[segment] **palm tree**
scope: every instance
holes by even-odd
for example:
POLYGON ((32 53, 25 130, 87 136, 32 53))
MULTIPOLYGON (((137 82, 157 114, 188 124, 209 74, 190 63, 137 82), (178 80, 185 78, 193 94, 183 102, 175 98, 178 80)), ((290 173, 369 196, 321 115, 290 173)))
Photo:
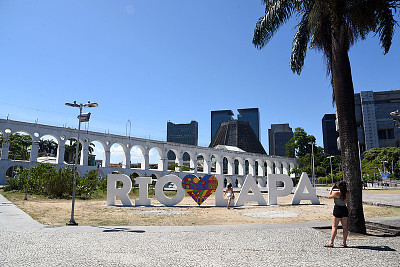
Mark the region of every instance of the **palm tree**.
MULTIPOLYGON (((69 146, 67 143, 65 146, 65 155, 64 160, 69 163, 73 163, 75 158, 76 148, 76 140, 71 138, 70 140, 69 138, 69 146)), ((89 145, 88 150, 89 154, 92 154, 94 151, 95 144, 91 142, 89 145)), ((79 148, 78 161, 79 161, 81 153, 82 148, 82 144, 80 142, 79 144, 79 148)))
POLYGON ((349 200, 349 230, 361 233, 366 233, 362 202, 362 187, 360 173, 355 114, 354 93, 351 70, 348 54, 350 48, 358 39, 365 39, 368 33, 375 32, 380 38, 380 43, 385 55, 389 51, 394 33, 394 27, 398 23, 393 17, 400 5, 399 0, 263 0, 265 7, 265 15, 259 19, 255 26, 253 44, 260 49, 270 40, 282 24, 286 23, 293 14, 300 19, 294 38, 290 63, 293 72, 300 74, 305 60, 308 45, 322 52, 326 60, 327 70, 331 77, 331 82, 333 89, 333 99, 336 103, 338 119, 343 172, 343 176, 347 183, 351 196, 349 200))
POLYGON ((9 157, 10 159, 14 159, 29 160, 28 153, 28 149, 32 144, 32 139, 29 135, 23 134, 15 133, 10 136, 10 150, 9 157))
POLYGON ((58 143, 53 140, 49 139, 42 140, 42 138, 39 142, 39 153, 45 153, 56 156, 57 154, 58 143))

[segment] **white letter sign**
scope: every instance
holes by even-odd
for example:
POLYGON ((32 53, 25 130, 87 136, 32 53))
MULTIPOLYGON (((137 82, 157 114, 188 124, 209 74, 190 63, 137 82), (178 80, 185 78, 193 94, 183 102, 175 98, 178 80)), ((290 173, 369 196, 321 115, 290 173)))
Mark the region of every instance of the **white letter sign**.
POLYGON ((108 174, 107 177, 107 205, 110 206, 115 205, 115 201, 117 196, 119 197, 121 201, 123 206, 133 206, 133 205, 128 195, 132 187, 132 182, 129 176, 128 176, 124 174, 108 174), (117 188, 116 184, 117 182, 118 181, 119 181, 123 183, 123 184, 122 188, 117 188))
POLYGON ((158 180, 155 186, 155 195, 158 201, 162 204, 166 206, 173 206, 181 202, 185 195, 185 191, 182 187, 182 180, 178 176, 171 174, 164 176, 159 179, 158 180), (172 183, 176 185, 177 189, 177 193, 175 197, 172 198, 166 197, 163 191, 164 186, 168 183, 172 183))
POLYGON ((139 199, 135 199, 135 206, 150 206, 151 204, 151 199, 148 198, 148 185, 151 184, 152 180, 150 177, 137 177, 136 179, 135 177, 135 181, 139 186, 139 199))
POLYGON ((267 182, 268 192, 268 205, 277 205, 277 198, 278 196, 282 197, 291 194, 293 187, 293 182, 291 178, 287 175, 283 174, 268 174, 267 182), (277 182, 282 182, 284 183, 284 187, 278 191, 277 186, 277 182))
POLYGON ((292 205, 295 205, 300 204, 301 199, 302 200, 310 200, 312 204, 316 205, 320 203, 315 191, 306 172, 303 172, 301 176, 300 180, 295 191, 294 196, 292 200, 292 205), (304 193, 304 189, 306 189, 308 193, 304 193))
POLYGON ((266 201, 262 195, 260 190, 251 174, 247 174, 244 184, 239 195, 238 199, 236 203, 236 206, 243 206, 245 202, 250 202, 255 201, 253 202, 258 202, 259 205, 267 205, 266 201), (253 193, 251 196, 248 192, 251 190, 253 193))
MULTIPOLYGON (((218 182, 218 186, 215 192, 214 191, 215 197, 215 206, 220 207, 222 207, 227 206, 228 200, 223 198, 224 192, 224 187, 223 189, 224 181, 224 176, 219 174, 214 176, 216 177, 218 182)), ((234 206, 234 200, 231 201, 231 206, 234 206)))

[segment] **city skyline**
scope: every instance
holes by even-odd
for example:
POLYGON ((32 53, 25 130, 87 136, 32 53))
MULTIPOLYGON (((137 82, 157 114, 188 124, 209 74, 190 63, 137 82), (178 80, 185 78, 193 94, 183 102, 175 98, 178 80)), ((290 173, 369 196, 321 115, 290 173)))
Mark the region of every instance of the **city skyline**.
MULTIPOLYGON (((195 119, 199 124, 199 146, 208 146, 210 139, 210 111, 215 110, 235 110, 245 107, 258 107, 260 114, 260 140, 264 147, 268 147, 268 128, 273 124, 288 123, 292 128, 303 127, 308 134, 316 136, 317 145, 323 146, 321 120, 324 114, 333 113, 331 79, 327 77, 322 54, 309 50, 301 76, 291 73, 289 62, 296 21, 292 20, 279 31, 264 49, 258 51, 251 43, 254 27, 258 18, 264 14, 264 7, 260 2, 220 1, 201 3, 193 1, 178 2, 125 0, 116 2, 101 0, 58 2, 47 0, 32 2, 16 0, 0 2, 0 86, 2 93, 0 104, 0 118, 77 128, 77 110, 64 106, 65 102, 76 101, 82 103, 90 101, 99 103, 99 107, 90 111, 92 115, 88 130, 125 135, 128 131, 128 119, 131 123, 130 136, 160 140, 166 140, 166 122, 187 123, 195 119)), ((368 90, 381 91, 400 89, 396 71, 397 62, 400 58, 400 40, 396 31, 391 49, 387 55, 383 56, 377 36, 369 35, 367 40, 358 42, 350 51, 350 55, 355 93, 368 90)))

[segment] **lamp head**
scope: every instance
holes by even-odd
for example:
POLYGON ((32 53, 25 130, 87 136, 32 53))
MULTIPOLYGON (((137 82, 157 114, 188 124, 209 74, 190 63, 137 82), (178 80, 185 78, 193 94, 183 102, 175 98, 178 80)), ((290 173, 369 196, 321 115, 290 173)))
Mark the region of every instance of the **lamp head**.
POLYGON ((67 103, 69 102, 65 103, 65 105, 73 107, 79 107, 80 105, 75 102, 77 101, 72 102, 74 103, 67 103))
POLYGON ((90 103, 90 101, 87 102, 89 103, 84 104, 84 107, 88 108, 91 107, 98 107, 98 104, 96 103, 90 103))

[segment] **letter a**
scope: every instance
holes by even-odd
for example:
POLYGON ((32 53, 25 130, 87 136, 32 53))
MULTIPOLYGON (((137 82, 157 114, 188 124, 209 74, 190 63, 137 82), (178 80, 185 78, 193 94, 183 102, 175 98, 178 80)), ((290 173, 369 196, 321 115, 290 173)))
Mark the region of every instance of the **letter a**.
POLYGON ((320 204, 320 202, 316 194, 316 192, 311 183, 306 172, 303 172, 300 179, 299 183, 295 191, 292 201, 292 205, 299 205, 301 200, 310 200, 312 204, 316 205, 320 204), (309 193, 305 193, 304 191, 305 187, 309 193))
POLYGON ((253 202, 258 202, 259 205, 265 205, 266 207, 267 203, 262 195, 260 190, 251 174, 247 174, 244 184, 239 195, 238 199, 236 203, 236 206, 243 206, 245 202, 250 202, 255 201, 253 202), (253 195, 249 195, 249 190, 253 191, 253 195))

